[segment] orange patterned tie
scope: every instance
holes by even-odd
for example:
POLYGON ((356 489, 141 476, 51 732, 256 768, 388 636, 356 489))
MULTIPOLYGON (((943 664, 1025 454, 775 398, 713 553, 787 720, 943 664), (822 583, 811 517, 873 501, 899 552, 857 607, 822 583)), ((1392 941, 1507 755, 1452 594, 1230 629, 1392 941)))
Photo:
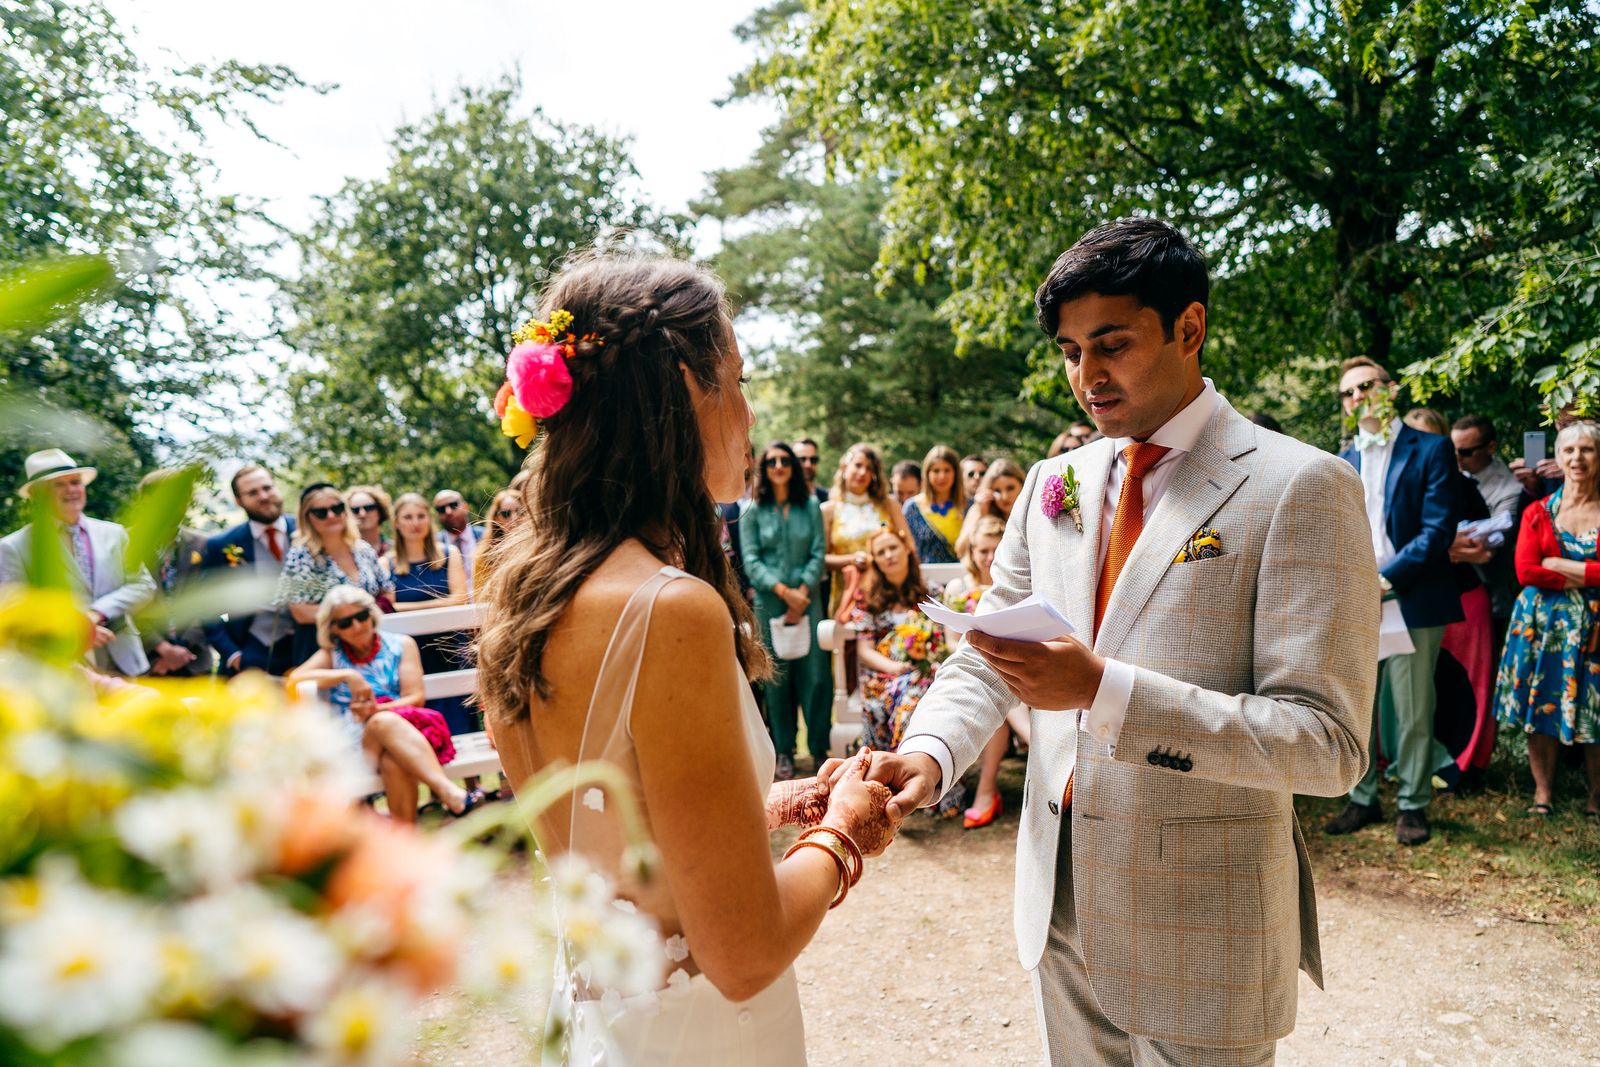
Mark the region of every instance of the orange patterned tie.
MULTIPOLYGON (((1170 449, 1166 447, 1136 441, 1123 450, 1126 468, 1114 517, 1105 561, 1101 574, 1095 602, 1094 630, 1096 634, 1121 571, 1143 528, 1145 506, 1142 480, 1170 449)), ((1073 775, 1069 775, 1063 796, 1063 811, 1070 809, 1073 793, 1073 775)))

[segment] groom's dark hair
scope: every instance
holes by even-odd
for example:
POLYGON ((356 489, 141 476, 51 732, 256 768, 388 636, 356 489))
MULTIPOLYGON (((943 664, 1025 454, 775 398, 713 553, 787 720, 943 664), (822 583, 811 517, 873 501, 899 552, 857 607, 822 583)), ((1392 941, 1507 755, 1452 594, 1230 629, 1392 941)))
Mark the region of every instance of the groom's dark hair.
POLYGON ((1056 337, 1060 305, 1089 293, 1105 296, 1131 296, 1142 306, 1154 309, 1160 317, 1168 340, 1172 338, 1176 319, 1192 302, 1208 306, 1209 282, 1204 259, 1175 227, 1157 218, 1122 218, 1089 231, 1057 259, 1035 295, 1037 323, 1052 340, 1056 337))

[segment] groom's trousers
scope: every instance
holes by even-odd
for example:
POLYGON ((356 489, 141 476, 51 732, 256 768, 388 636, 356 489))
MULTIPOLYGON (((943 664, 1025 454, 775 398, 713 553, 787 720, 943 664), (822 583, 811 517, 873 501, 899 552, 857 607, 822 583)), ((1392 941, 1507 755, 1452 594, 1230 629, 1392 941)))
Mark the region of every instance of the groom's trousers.
POLYGON ((1184 1045, 1126 1033, 1103 1014, 1091 987, 1084 962, 1073 907, 1070 815, 1064 812, 1056 865, 1055 898, 1047 943, 1039 966, 1031 973, 1045 1049, 1045 1062, 1053 1067, 1258 1067, 1274 1063, 1275 1041, 1242 1048, 1213 1048, 1184 1045))

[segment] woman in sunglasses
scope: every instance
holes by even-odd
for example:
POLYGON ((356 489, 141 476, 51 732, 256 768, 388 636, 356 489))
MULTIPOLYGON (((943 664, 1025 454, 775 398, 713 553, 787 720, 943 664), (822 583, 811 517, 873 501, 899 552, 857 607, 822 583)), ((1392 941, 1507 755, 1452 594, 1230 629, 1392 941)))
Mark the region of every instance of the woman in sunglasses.
POLYGON ((302 662, 318 649, 315 630, 318 609, 329 589, 342 584, 356 585, 374 597, 392 595, 392 587, 373 548, 360 538, 356 523, 339 488, 324 482, 311 484, 302 492, 298 512, 298 525, 293 546, 286 554, 273 606, 287 607, 296 622, 295 661, 302 662))
MULTIPOLYGON (((519 483, 514 479, 512 485, 494 496, 486 517, 484 538, 478 547, 478 556, 471 580, 474 591, 487 588, 489 576, 511 532, 525 518, 525 507, 519 483)), ((527 473, 526 469, 517 476, 525 483, 527 473)))
POLYGON ((389 523, 394 509, 390 496, 382 487, 373 485, 362 485, 349 488, 345 494, 347 505, 356 523, 359 536, 371 546, 380 558, 392 551, 392 545, 384 531, 385 524, 389 523))
POLYGON ((415 822, 420 784, 425 784, 447 810, 460 816, 476 808, 486 798, 480 790, 465 790, 446 775, 443 768, 455 755, 448 726, 440 713, 424 707, 423 668, 417 645, 410 636, 381 633, 375 599, 361 587, 345 584, 331 588, 316 610, 317 651, 285 679, 290 683, 311 682, 328 691, 328 698, 382 780, 390 816, 401 822, 415 822))

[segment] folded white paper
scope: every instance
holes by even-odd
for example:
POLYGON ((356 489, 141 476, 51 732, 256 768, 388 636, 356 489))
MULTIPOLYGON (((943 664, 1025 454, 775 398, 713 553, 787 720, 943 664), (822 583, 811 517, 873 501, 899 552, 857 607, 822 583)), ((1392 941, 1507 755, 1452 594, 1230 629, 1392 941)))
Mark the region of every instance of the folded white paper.
POLYGON ((1511 512, 1503 512, 1489 518, 1477 520, 1463 520, 1458 525, 1458 531, 1476 539, 1484 540, 1488 547, 1497 548, 1505 542, 1504 534, 1510 531, 1515 523, 1511 512))
POLYGON ((1061 638, 1072 634, 1075 629, 1059 610, 1036 594, 1031 595, 1011 607, 976 615, 955 611, 933 601, 926 601, 918 607, 928 618, 944 627, 947 632, 963 634, 974 631, 1006 639, 1035 642, 1061 638))

